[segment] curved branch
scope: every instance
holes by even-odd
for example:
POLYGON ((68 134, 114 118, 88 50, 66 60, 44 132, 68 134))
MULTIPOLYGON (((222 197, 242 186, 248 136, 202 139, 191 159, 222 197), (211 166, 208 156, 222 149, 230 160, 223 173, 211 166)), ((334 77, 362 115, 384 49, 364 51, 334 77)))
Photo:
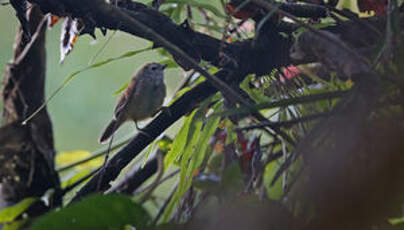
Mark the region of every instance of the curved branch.
MULTIPOLYGON (((255 73, 259 75, 267 74, 271 72, 274 66, 282 66, 291 62, 289 57, 288 52, 279 53, 280 48, 287 52, 292 44, 291 40, 280 36, 276 34, 276 27, 269 37, 258 42, 254 39, 238 42, 221 44, 222 41, 204 34, 194 31, 185 23, 178 25, 173 22, 170 18, 159 12, 143 4, 127 1, 128 6, 125 8, 120 8, 106 3, 102 0, 62 0, 58 1, 44 0, 29 0, 38 4, 44 12, 49 12, 60 16, 67 15, 80 18, 86 26, 85 33, 93 34, 95 28, 105 28, 115 30, 120 30, 155 42, 155 46, 163 46, 170 52, 172 52, 172 48, 162 44, 152 35, 148 31, 133 22, 136 21, 157 33, 171 43, 178 47, 188 55, 198 62, 202 59, 216 66, 234 69, 234 63, 237 63, 237 70, 246 73, 255 73), (223 64, 219 52, 221 45, 226 57, 230 57, 232 61, 228 61, 223 64), (277 58, 274 58, 274 53, 280 54, 277 58)), ((187 69, 189 67, 187 62, 181 63, 180 57, 173 53, 174 57, 181 66, 187 69)))

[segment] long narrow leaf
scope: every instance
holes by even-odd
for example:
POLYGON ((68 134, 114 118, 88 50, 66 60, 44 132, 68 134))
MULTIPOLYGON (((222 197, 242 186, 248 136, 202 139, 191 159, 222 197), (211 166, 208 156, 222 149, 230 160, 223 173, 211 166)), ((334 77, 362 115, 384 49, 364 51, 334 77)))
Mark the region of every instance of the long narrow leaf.
POLYGON ((190 124, 192 120, 192 116, 195 114, 193 112, 192 114, 184 119, 184 123, 181 129, 176 136, 173 143, 171 148, 165 157, 164 162, 164 169, 167 170, 169 166, 173 163, 182 152, 185 146, 188 134, 190 124))
MULTIPOLYGON (((202 131, 194 152, 194 156, 191 161, 187 171, 187 177, 191 179, 195 171, 202 163, 206 153, 206 151, 208 147, 208 143, 210 138, 215 132, 218 126, 220 121, 220 117, 215 117, 208 119, 202 131)), ((222 103, 218 103, 213 108, 214 112, 219 112, 221 108, 222 103)))
POLYGON ((199 138, 200 132, 202 125, 201 112, 199 109, 198 112, 194 117, 193 121, 190 126, 190 130, 188 136, 187 144, 181 159, 181 163, 180 180, 178 188, 178 192, 180 197, 183 195, 188 188, 190 183, 189 182, 187 177, 186 176, 187 170, 189 163, 189 159, 192 157, 193 153, 193 149, 199 138))
MULTIPOLYGON (((201 136, 202 120, 205 116, 205 112, 209 105, 218 98, 218 94, 205 100, 203 104, 188 117, 187 123, 185 123, 180 133, 186 128, 187 130, 186 143, 182 143, 184 146, 181 152, 172 155, 171 158, 166 160, 171 162, 174 161, 173 156, 177 159, 181 156, 180 167, 180 180, 178 185, 177 190, 171 199, 163 215, 163 222, 168 221, 174 208, 179 202, 181 198, 191 185, 192 181, 188 174, 190 164, 190 160, 197 152, 193 149, 197 148, 196 145, 200 143, 201 136)), ((205 134, 207 137, 202 138, 208 140, 209 136, 205 134)), ((211 130, 212 129, 210 124, 209 126, 211 130)), ((215 121, 217 119, 211 119, 215 121)), ((180 135, 184 135, 185 132, 180 135)), ((175 140, 176 143, 178 137, 175 140)), ((174 147, 171 149, 174 150, 174 147)))
MULTIPOLYGON (((181 154, 183 154, 184 150, 189 143, 187 143, 188 139, 193 137, 195 132, 189 131, 193 128, 190 128, 196 114, 199 110, 194 110, 192 114, 188 117, 186 119, 182 128, 176 137, 174 141, 173 146, 165 158, 164 164, 166 169, 180 156, 185 157, 181 154)), ((163 222, 167 222, 170 217, 172 212, 182 196, 180 186, 184 186, 185 182, 184 181, 184 175, 181 175, 183 170, 181 168, 180 181, 178 187, 166 208, 163 217, 163 222)))
POLYGON ((32 204, 38 200, 38 198, 29 197, 31 198, 26 198, 21 201, 17 204, 13 206, 2 209, 0 213, 0 223, 7 223, 12 221, 26 211, 32 204))

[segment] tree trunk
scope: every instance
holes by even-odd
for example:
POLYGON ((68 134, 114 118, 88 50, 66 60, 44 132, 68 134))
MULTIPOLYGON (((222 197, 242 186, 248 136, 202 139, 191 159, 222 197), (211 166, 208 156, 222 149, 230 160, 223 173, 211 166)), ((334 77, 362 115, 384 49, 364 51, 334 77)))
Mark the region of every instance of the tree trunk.
MULTIPOLYGON (((26 124, 22 126, 22 121, 35 111, 44 101, 44 96, 46 64, 45 36, 46 26, 46 21, 38 6, 28 7, 27 18, 32 37, 30 41, 25 40, 21 27, 17 33, 14 48, 14 58, 8 65, 4 77, 3 83, 4 87, 2 96, 4 101, 3 119, 4 125, 0 129, 0 208, 11 205, 28 197, 40 197, 48 190, 52 188, 59 194, 60 184, 58 176, 54 168, 54 157, 55 153, 51 120, 45 108, 26 124)), ((41 207, 41 211, 36 210, 31 212, 38 215, 47 209, 42 204, 33 207, 41 207)), ((53 204, 59 204, 60 200, 56 194, 53 204)))

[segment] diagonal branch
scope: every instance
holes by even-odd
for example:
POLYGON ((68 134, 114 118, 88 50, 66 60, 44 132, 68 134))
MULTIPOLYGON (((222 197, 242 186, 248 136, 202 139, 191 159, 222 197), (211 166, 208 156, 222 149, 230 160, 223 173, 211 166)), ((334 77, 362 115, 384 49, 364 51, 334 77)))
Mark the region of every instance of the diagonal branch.
MULTIPOLYGON (((95 174, 93 178, 77 193, 73 199, 73 201, 77 200, 91 193, 107 190, 110 186, 109 182, 115 179, 119 174, 123 168, 156 138, 166 129, 184 115, 192 111, 201 101, 217 92, 216 88, 212 86, 209 82, 203 82, 191 90, 186 93, 174 102, 169 108, 170 114, 162 112, 150 123, 143 129, 149 135, 144 135, 140 133, 134 137, 134 139, 108 161, 105 167, 95 174)), ((220 71, 215 75, 219 77, 225 77, 228 71, 220 71)))

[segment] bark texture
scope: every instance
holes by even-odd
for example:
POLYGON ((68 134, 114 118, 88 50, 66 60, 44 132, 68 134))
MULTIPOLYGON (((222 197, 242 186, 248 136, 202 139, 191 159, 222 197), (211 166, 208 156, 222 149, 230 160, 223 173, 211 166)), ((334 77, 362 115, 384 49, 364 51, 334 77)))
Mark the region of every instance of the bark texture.
POLYGON ((57 193, 60 189, 59 179, 54 167, 54 158, 55 154, 51 121, 46 108, 25 125, 21 122, 44 102, 44 96, 46 65, 45 34, 46 28, 46 21, 38 6, 29 7, 27 14, 28 25, 32 36, 31 40, 24 39, 22 28, 18 29, 14 47, 14 57, 8 65, 3 80, 4 87, 2 93, 4 102, 3 119, 4 124, 0 129, 0 166, 1 200, 2 206, 8 206, 27 197, 41 196, 49 189, 54 188, 57 193))

